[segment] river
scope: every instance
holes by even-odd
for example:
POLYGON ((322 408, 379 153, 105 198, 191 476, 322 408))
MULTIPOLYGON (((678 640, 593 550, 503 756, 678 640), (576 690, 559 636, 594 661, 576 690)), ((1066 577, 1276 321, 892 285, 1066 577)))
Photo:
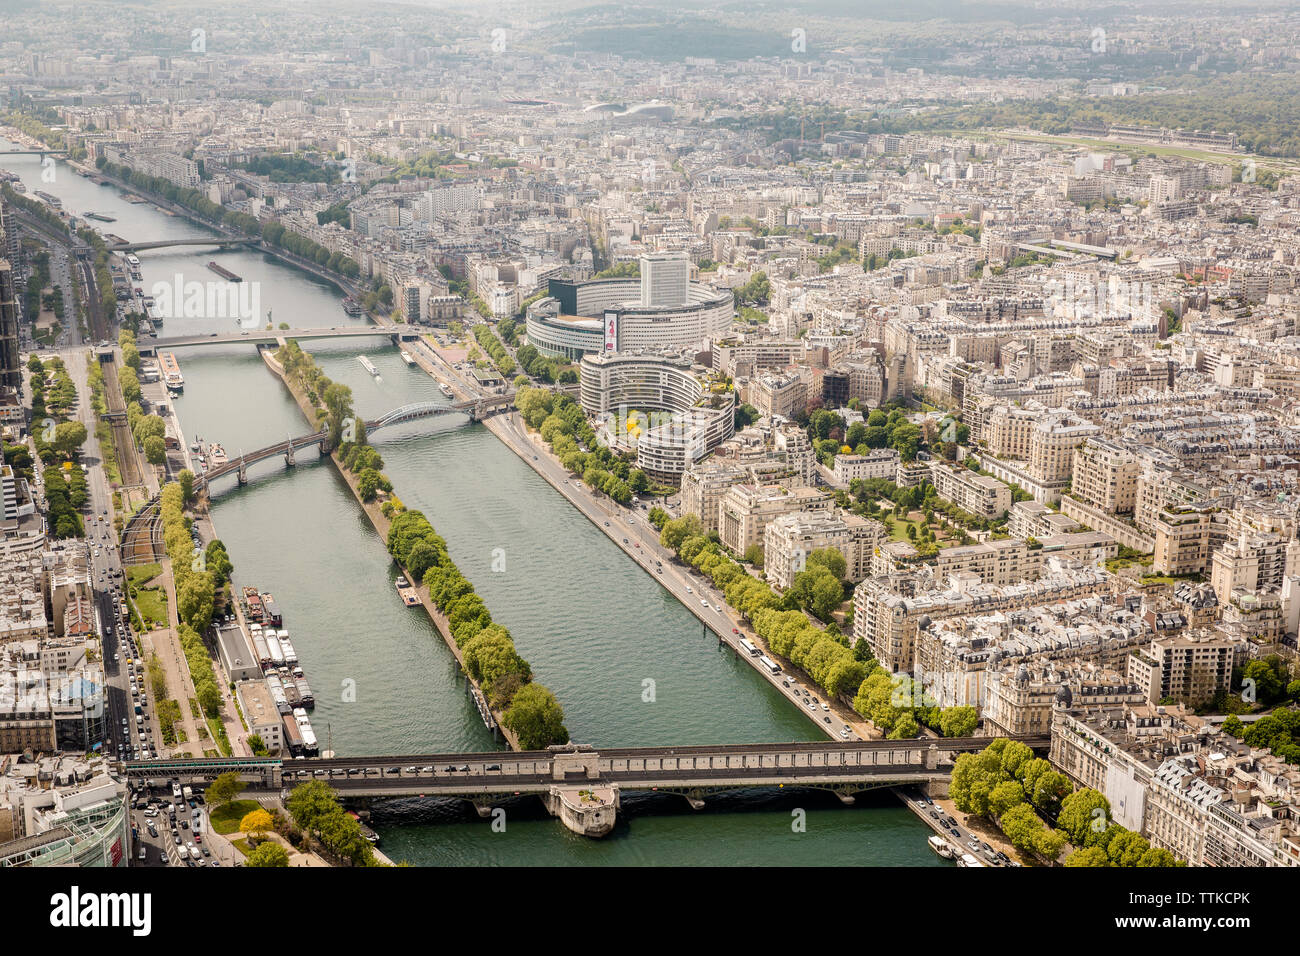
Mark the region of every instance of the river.
MULTIPOLYGON (((573 740, 598 746, 823 740, 814 724, 779 696, 756 671, 702 632, 700 622, 483 427, 449 415, 386 430, 375 438, 399 498, 428 516, 499 622, 508 627, 537 678, 557 693, 573 740)), ((470 702, 453 658, 422 611, 403 607, 392 586, 396 572, 381 542, 334 468, 307 452, 294 470, 275 460, 253 467, 250 485, 218 484, 211 516, 234 561, 236 581, 274 592, 318 702, 312 720, 321 743, 343 754, 485 750, 497 747, 470 702)), ((627 794, 619 828, 603 842, 575 837, 532 800, 510 803, 504 835, 453 801, 403 800, 374 821, 392 858, 429 865, 700 864, 739 865, 787 864, 943 865, 924 846, 929 830, 887 793, 865 794, 849 809, 827 792, 743 791, 711 798, 703 811, 690 811, 679 797, 627 794)), ((298 408, 248 344, 179 349, 186 387, 174 405, 187 438, 220 441, 231 456, 307 430, 298 408)), ((260 252, 199 249, 140 252, 146 292, 157 282, 210 280, 209 259, 260 286, 261 307, 296 328, 358 324, 345 315, 334 287, 260 252)), ((356 411, 368 418, 411 401, 444 401, 432 378, 404 365, 393 345, 381 338, 307 343, 328 376, 353 388, 356 411), (372 377, 356 359, 364 353, 380 372, 372 377)), ((205 235, 204 228, 124 200, 117 188, 96 186, 59 163, 55 183, 42 183, 35 157, 4 157, 29 186, 59 196, 68 212, 112 215, 100 229, 137 241, 205 235)), ((228 330, 230 319, 168 319, 164 336, 228 330)))

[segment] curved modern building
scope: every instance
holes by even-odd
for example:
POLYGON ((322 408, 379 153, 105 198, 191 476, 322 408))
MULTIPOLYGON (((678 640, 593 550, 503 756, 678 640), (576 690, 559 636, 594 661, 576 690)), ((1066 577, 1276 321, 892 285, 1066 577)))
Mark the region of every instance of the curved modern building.
POLYGON ((580 363, 581 401, 585 413, 602 424, 600 430, 611 447, 637 451, 637 466, 659 480, 676 482, 688 466, 711 452, 734 434, 735 391, 730 387, 718 388, 710 379, 708 370, 692 362, 689 354, 639 350, 585 355, 580 363))
POLYGON ((551 279, 547 295, 527 309, 526 330, 529 343, 542 352, 576 360, 587 354, 643 349, 697 348, 729 332, 734 314, 734 298, 730 290, 717 291, 705 285, 689 282, 690 261, 682 253, 657 253, 640 257, 640 278, 612 278, 581 281, 551 279))

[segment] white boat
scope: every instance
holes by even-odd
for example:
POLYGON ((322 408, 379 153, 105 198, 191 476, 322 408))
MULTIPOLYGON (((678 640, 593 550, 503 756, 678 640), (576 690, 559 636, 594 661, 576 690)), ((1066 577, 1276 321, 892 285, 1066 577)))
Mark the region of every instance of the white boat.
POLYGON ((449 385, 443 383, 439 383, 439 387, 442 392, 445 396, 449 398, 453 396, 453 392, 449 385))
POLYGON ((400 356, 407 366, 415 366, 415 360, 411 354, 405 350, 400 350, 400 356))
POLYGON ((379 372, 372 362, 366 356, 358 356, 358 360, 369 373, 373 376, 378 376, 379 372))
POLYGON ((948 842, 940 836, 936 835, 932 835, 928 841, 930 848, 943 859, 954 859, 956 855, 954 850, 948 842))

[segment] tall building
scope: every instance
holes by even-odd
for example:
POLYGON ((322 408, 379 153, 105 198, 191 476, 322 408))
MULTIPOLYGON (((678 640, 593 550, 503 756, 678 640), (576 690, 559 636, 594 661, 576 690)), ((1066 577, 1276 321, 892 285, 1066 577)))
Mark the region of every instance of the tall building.
POLYGON ((18 307, 15 295, 15 288, 13 272, 8 259, 0 259, 0 387, 20 388, 22 383, 19 349, 18 307))
POLYGON ((641 282, 641 305, 649 307, 672 306, 681 306, 688 303, 690 267, 690 262, 684 252, 665 252, 641 255, 640 260, 641 282))

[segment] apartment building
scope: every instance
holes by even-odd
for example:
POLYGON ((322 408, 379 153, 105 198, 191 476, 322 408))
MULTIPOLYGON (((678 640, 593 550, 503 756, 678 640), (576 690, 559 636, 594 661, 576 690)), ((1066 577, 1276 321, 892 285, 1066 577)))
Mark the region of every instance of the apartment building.
POLYGON ((1097 436, 1091 436, 1084 441, 1074 454, 1071 493, 1085 503, 1109 514, 1131 514, 1136 507, 1137 485, 1141 467, 1133 452, 1117 442, 1097 436))
POLYGON ((1208 703, 1220 691, 1229 691, 1234 662, 1245 654, 1244 642, 1219 630, 1196 630, 1154 639, 1148 648, 1129 657, 1127 674, 1130 680, 1145 691, 1149 702, 1158 703, 1170 699, 1193 706, 1208 703))
POLYGON ((722 543, 737 554, 743 554, 752 545, 762 545, 767 524, 781 515, 818 512, 829 512, 834 505, 833 499, 821 491, 811 488, 787 488, 777 485, 760 486, 749 484, 733 485, 723 494, 719 503, 719 521, 718 532, 722 543))
POLYGON ((847 580, 855 582, 863 579, 869 572, 872 552, 888 536, 880 522, 840 510, 782 514, 770 521, 764 529, 764 570, 768 584, 779 590, 785 590, 793 584, 795 575, 806 568, 806 557, 814 551, 833 548, 845 557, 847 580))
POLYGON ((1011 507, 1011 489, 998 480, 936 459, 930 463, 930 479, 938 495, 951 501, 964 510, 979 517, 992 520, 1003 516, 1011 507))

